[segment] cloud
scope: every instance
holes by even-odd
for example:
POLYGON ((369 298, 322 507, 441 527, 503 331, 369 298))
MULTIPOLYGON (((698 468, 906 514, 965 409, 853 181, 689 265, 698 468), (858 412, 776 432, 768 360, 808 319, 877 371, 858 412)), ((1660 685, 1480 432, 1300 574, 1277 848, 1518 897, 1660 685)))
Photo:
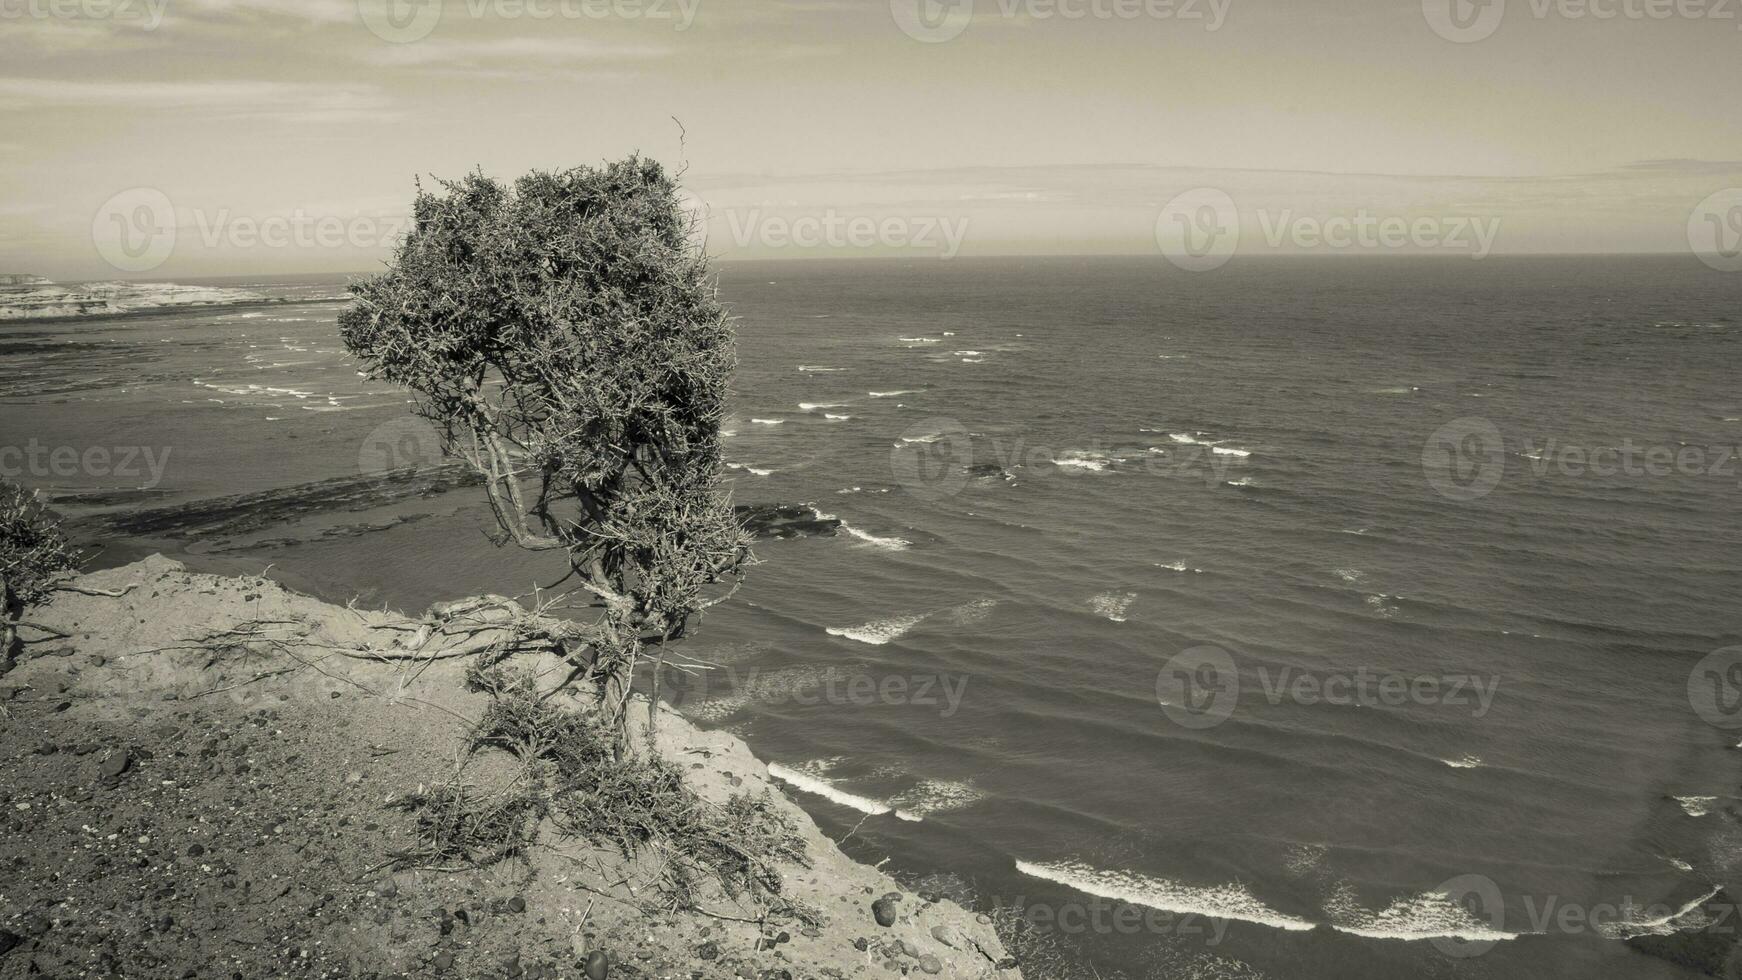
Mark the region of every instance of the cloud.
POLYGON ((349 119, 380 118, 391 115, 391 102, 376 86, 243 80, 187 82, 94 82, 33 78, 0 77, 0 112, 40 109, 125 109, 170 112, 194 110, 204 118, 261 116, 306 121, 335 121, 349 119))
POLYGON ((595 40, 542 37, 511 37, 491 40, 427 40, 412 44, 375 46, 364 57, 376 65, 458 68, 482 67, 507 63, 522 65, 529 62, 551 65, 595 64, 604 65, 660 59, 672 54, 672 48, 647 45, 616 45, 595 40))

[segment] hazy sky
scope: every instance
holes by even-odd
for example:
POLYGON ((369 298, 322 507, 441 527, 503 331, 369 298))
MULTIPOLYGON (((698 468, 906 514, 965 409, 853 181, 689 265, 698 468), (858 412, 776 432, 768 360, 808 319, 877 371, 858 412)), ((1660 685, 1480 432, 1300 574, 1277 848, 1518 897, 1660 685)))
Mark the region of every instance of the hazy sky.
POLYGON ((1159 253, 1157 229, 1178 194, 1208 187, 1235 202, 1247 251, 1405 251, 1487 241, 1487 251, 1684 251, 1703 225, 1727 248, 1742 225, 1742 186, 1742 0, 1382 0, 446 0, 0 0, 0 269, 70 279, 360 270, 378 266, 419 175, 456 176, 473 167, 504 177, 640 152, 689 167, 686 183, 709 209, 709 249, 725 258, 900 254, 1159 253), (1391 244, 1325 244, 1313 229, 1339 218, 1415 228, 1391 244))

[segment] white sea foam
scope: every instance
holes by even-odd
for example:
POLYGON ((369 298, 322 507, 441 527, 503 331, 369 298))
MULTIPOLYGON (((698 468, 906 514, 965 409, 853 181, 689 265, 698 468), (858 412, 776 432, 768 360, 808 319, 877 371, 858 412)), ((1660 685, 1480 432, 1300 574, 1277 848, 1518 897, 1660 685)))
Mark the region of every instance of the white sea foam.
MULTIPOLYGON (((1688 902, 1675 911, 1661 916, 1615 922, 1597 923, 1597 928, 1600 933, 1611 939, 1625 939, 1642 935, 1666 936, 1686 930, 1703 929, 1714 924, 1710 915, 1699 908, 1718 894, 1722 888, 1715 886, 1700 897, 1688 902)), ((1684 870, 1692 870, 1685 863, 1677 861, 1676 865, 1684 870)))
POLYGON ((1684 810, 1690 817, 1704 817, 1710 812, 1712 805, 1716 803, 1718 798, 1714 796, 1677 796, 1673 798, 1684 810))
POLYGON ((1229 456, 1239 458, 1246 458, 1252 455, 1250 451, 1227 447, 1219 446, 1212 446, 1212 454, 1218 455, 1229 456))
POLYGON ((1516 939, 1518 934, 1505 931, 1479 919, 1450 895, 1434 892, 1396 899, 1383 910, 1376 912, 1361 907, 1355 899, 1352 888, 1345 886, 1327 903, 1326 911, 1332 915, 1332 929, 1366 938, 1414 941, 1437 939, 1456 939, 1471 942, 1495 942, 1516 939))
POLYGON ((799 365, 797 369, 802 372, 813 373, 836 373, 845 371, 845 368, 809 365, 799 365))
POLYGON ((894 797, 891 802, 907 812, 918 815, 928 815, 962 809, 972 805, 985 797, 969 781, 937 780, 927 779, 894 797))
POLYGON ((1185 562, 1175 562, 1166 564, 1159 563, 1155 563, 1155 567, 1180 573, 1187 573, 1202 574, 1203 570, 1189 567, 1185 562))
POLYGON ((912 542, 896 537, 880 537, 843 523, 842 529, 851 536, 867 544, 884 550, 897 551, 905 550, 911 546, 912 542))
POLYGON ((906 343, 925 343, 929 344, 942 342, 940 338, 917 337, 903 337, 899 339, 906 343))
POLYGON ((1334 570, 1334 573, 1345 582, 1352 583, 1358 582, 1365 578, 1365 573, 1358 569, 1350 568, 1339 568, 1334 570))
POLYGON ((1483 761, 1480 757, 1473 754, 1466 754, 1456 759, 1444 759, 1440 760, 1447 766, 1458 769, 1468 769, 1483 766, 1483 761))
POLYGON ((1251 477, 1243 477, 1241 479, 1226 481, 1226 485, 1233 487, 1247 487, 1255 485, 1251 477))
POLYGON ((1135 593, 1119 593, 1109 592, 1089 598, 1089 603, 1094 612, 1114 622, 1125 622, 1128 610, 1138 597, 1135 593))
POLYGON ((895 814, 898 818, 918 823, 922 818, 883 802, 843 791, 826 781, 778 764, 770 764, 767 768, 770 775, 799 789, 828 799, 840 805, 871 815, 895 814))
POLYGON ((755 424, 771 426, 784 424, 785 419, 770 419, 752 418, 750 421, 755 424))
POLYGON ((825 630, 829 635, 837 636, 872 645, 885 645, 901 637, 926 618, 924 614, 896 617, 851 627, 832 627, 825 630))
POLYGON ((825 418, 832 421, 840 421, 853 419, 855 416, 843 414, 824 413, 825 418))
POLYGON ((876 398, 887 398, 919 393, 917 390, 895 390, 897 391, 877 392, 868 392, 869 397, 876 398))
POLYGON ((1106 472, 1111 464, 1110 460, 1102 456, 1082 453, 1072 453, 1059 458, 1052 458, 1051 461, 1056 467, 1084 469, 1094 472, 1106 472))
POLYGON ((815 403, 801 402, 798 407, 803 411, 810 412, 820 409, 845 407, 845 403, 815 403))
POLYGON ((1315 927, 1312 923, 1271 909, 1254 897, 1243 885, 1193 886, 1123 871, 1104 871, 1076 862, 1034 863, 1018 860, 1015 865, 1019 873, 1061 884, 1090 895, 1180 914, 1193 914, 1256 923, 1290 931, 1306 931, 1315 927))

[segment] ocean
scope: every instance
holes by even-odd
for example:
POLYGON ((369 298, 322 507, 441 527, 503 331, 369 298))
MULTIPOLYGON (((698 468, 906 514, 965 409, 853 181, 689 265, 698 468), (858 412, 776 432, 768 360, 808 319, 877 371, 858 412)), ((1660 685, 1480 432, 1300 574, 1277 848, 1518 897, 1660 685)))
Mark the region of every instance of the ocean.
MULTIPOLYGON (((984 908, 1012 908, 1094 970, 1171 978, 1686 977, 1618 940, 1701 926, 1697 903, 1742 871, 1737 730, 1691 692, 1741 637, 1738 508, 1742 435, 1742 279, 1673 257, 1246 259, 1202 275, 1135 258, 729 263, 720 288, 739 320, 741 362, 727 444, 738 503, 798 505, 840 523, 839 532, 761 541, 748 586, 704 621, 668 696, 701 721, 741 734, 850 853, 984 908)), ((113 287, 81 318, 0 321, 0 471, 48 492, 104 566, 160 549, 204 570, 261 572, 323 598, 415 610, 465 593, 524 593, 557 577, 548 559, 493 546, 479 489, 444 469, 403 394, 362 378, 335 335, 344 277, 183 282, 197 291, 113 287)))

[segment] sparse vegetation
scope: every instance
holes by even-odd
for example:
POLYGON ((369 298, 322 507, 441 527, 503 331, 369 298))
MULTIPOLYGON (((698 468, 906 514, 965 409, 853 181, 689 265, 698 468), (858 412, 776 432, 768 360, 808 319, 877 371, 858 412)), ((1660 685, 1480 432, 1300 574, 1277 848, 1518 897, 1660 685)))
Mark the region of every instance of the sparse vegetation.
POLYGON ((43 601, 53 589, 56 583, 75 568, 77 555, 46 506, 33 494, 11 482, 0 478, 0 674, 10 669, 15 661, 19 624, 26 609, 43 601))

